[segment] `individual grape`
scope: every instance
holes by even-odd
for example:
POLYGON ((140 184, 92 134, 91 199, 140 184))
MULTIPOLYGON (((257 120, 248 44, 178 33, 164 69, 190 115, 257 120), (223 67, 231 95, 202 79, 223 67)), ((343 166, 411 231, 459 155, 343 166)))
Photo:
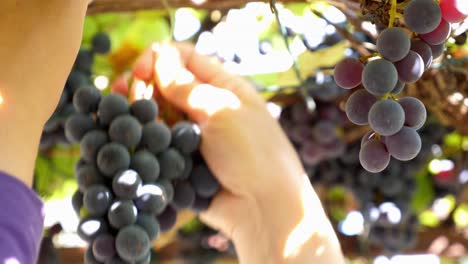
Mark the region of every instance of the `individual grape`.
POLYGON ((179 178, 182 180, 186 180, 189 178, 193 168, 193 162, 194 164, 192 157, 189 155, 184 155, 184 172, 183 172, 181 177, 179 178))
POLYGON ((205 198, 198 196, 196 196, 195 200, 191 207, 192 210, 196 212, 199 212, 206 211, 209 207, 211 203, 212 199, 210 198, 205 198))
POLYGON ((129 106, 126 99, 122 95, 118 94, 109 94, 101 99, 98 108, 98 114, 100 121, 103 125, 107 125, 111 123, 113 119, 120 115, 129 114, 129 106))
POLYGON ((195 195, 196 197, 195 191, 191 184, 188 182, 180 182, 175 186, 174 191, 174 198, 172 202, 172 206, 173 204, 176 209, 182 209, 191 207, 195 200, 195 195))
POLYGON ((306 165, 313 166, 317 165, 324 157, 324 152, 320 145, 319 145, 314 142, 310 141, 306 141, 302 146, 299 152, 301 158, 306 165))
POLYGON ((89 246, 85 253, 84 258, 84 263, 87 264, 100 264, 102 263, 98 261, 93 254, 92 248, 90 247, 89 246))
POLYGON ((437 4, 437 3, 431 0, 413 0, 408 3, 404 11, 404 20, 409 28, 413 31, 419 34, 429 33, 435 29, 439 25, 441 18, 441 10, 437 4))
POLYGON ((390 99, 379 101, 372 106, 369 112, 369 123, 372 129, 379 134, 385 136, 396 134, 403 127, 405 119, 404 111, 400 104, 390 99))
POLYGON ((357 125, 366 125, 368 122, 368 115, 371 107, 377 102, 377 98, 368 92, 364 89, 360 89, 352 94, 348 99, 345 108, 346 114, 349 120, 353 123, 357 125))
POLYGON ((167 206, 165 210, 160 214, 157 217, 160 227, 160 231, 164 233, 165 232, 169 231, 175 226, 177 219, 177 211, 171 206, 167 206))
POLYGON ((351 89, 358 86, 361 82, 362 71, 364 67, 361 62, 357 59, 351 58, 345 58, 336 65, 334 71, 334 78, 337 85, 343 88, 347 89, 351 89))
POLYGON ((77 183, 81 192, 85 192, 88 187, 97 184, 103 184, 104 182, 104 178, 103 176, 95 166, 91 164, 86 164, 76 169, 76 173, 75 178, 76 176, 77 183))
POLYGON ((405 87, 406 84, 398 80, 398 81, 394 88, 391 92, 393 94, 397 95, 401 93, 405 87))
POLYGON ((168 148, 171 142, 171 132, 169 128, 163 123, 154 121, 155 122, 150 122, 144 125, 142 135, 141 143, 142 147, 146 148, 154 154, 159 154, 164 150, 168 148))
POLYGON ((61 128, 60 127, 62 122, 62 118, 57 115, 58 114, 53 114, 47 121, 44 125, 43 129, 43 133, 52 133, 56 131, 61 128))
POLYGON ((361 145, 360 145, 361 147, 370 140, 375 138, 375 132, 373 131, 369 131, 365 134, 364 135, 361 140, 361 145))
POLYGON ((447 22, 452 23, 458 23, 463 21, 468 15, 468 8, 466 4, 466 1, 462 0, 440 0, 440 1, 439 5, 441 10, 442 16, 447 22))
POLYGON ((359 158, 360 162, 364 169, 368 171, 373 173, 377 173, 383 171, 388 165, 390 161, 390 155, 387 151, 383 143, 376 139, 371 139, 362 146, 359 154, 359 158))
POLYGON ((105 145, 99 150, 97 158, 97 165, 100 171, 106 176, 113 177, 117 172, 125 170, 129 168, 130 164, 130 155, 127 149, 122 145, 118 143, 112 142, 105 145))
POLYGON ((125 227, 118 232, 116 239, 116 249, 119 255, 122 259, 127 261, 132 262, 138 261, 142 259, 147 255, 150 250, 150 241, 144 229, 136 225, 131 225, 125 227))
POLYGON ((94 61, 93 57, 93 53, 91 51, 83 49, 81 49, 78 54, 74 64, 74 67, 79 71, 86 73, 90 73, 91 71, 92 65, 94 61))
POLYGON ((139 175, 144 183, 152 182, 156 181, 159 177, 160 173, 160 167, 159 162, 156 158, 151 152, 144 150, 140 150, 133 155, 131 161, 130 168, 136 171, 139 175))
POLYGON ((89 186, 84 193, 83 204, 85 209, 93 216, 103 216, 107 211, 113 199, 112 194, 109 189, 105 186, 100 184, 94 184, 96 185, 89 186))
POLYGON ((431 45, 435 45, 440 44, 446 41, 450 35, 451 29, 451 25, 443 19, 442 19, 439 25, 432 31, 428 33, 422 34, 418 36, 427 43, 431 45))
POLYGON ((312 134, 315 140, 317 141, 325 144, 333 142, 337 137, 337 128, 335 124, 333 122, 324 120, 326 121, 320 121, 317 123, 315 125, 312 129, 312 134))
POLYGON ((80 213, 80 211, 83 205, 83 194, 80 190, 76 190, 72 197, 72 205, 75 212, 78 216, 80 213))
POLYGON ((105 54, 109 52, 111 48, 111 41, 109 35, 103 32, 99 32, 93 37, 92 42, 92 48, 94 52, 101 54, 105 54))
POLYGON ((158 114, 158 107, 157 103, 153 100, 140 99, 132 103, 130 110, 133 116, 137 118, 142 124, 146 124, 147 123, 155 120, 158 114))
POLYGON ((65 134, 68 140, 74 143, 78 142, 83 138, 85 134, 95 128, 95 122, 90 116, 82 114, 76 114, 68 118, 68 119, 65 124, 65 134))
POLYGON ((426 120, 427 116, 426 108, 422 102, 418 99, 414 97, 403 97, 405 98, 400 98, 398 102, 399 102, 403 109, 405 113, 405 126, 413 128, 417 130, 421 128, 424 124, 426 120))
POLYGON ((312 132, 309 124, 298 124, 291 126, 287 132, 291 140, 296 143, 299 144, 310 139, 312 135, 312 132))
POLYGON ((434 59, 438 58, 439 57, 444 53, 446 47, 444 42, 440 44, 436 45, 430 45, 430 47, 432 51, 432 55, 434 59))
POLYGON ((112 235, 108 234, 102 234, 97 237, 94 241, 92 245, 92 250, 93 254, 97 260, 101 262, 105 262, 113 258, 116 254, 115 243, 115 239, 112 235))
POLYGON ((383 58, 392 62, 398 61, 404 58, 408 53, 410 49, 410 44, 411 46, 410 40, 406 32, 402 28, 396 27, 391 27, 393 28, 388 28, 382 31, 379 35, 376 43, 378 52, 382 55, 383 58))
POLYGON ((164 187, 157 184, 145 184, 138 190, 137 199, 135 200, 135 204, 140 211, 151 214, 159 214, 163 212, 166 207, 168 203, 167 196, 164 191, 164 187))
POLYGON ((391 156, 399 160, 403 161, 407 161, 415 158, 421 149, 421 139, 419 135, 415 129, 407 127, 403 127, 399 132, 394 135, 385 138, 385 143, 389 152, 391 156))
POLYGON ((115 118, 111 123, 109 129, 109 135, 112 141, 117 142, 125 146, 130 149, 136 147, 139 143, 142 137, 142 128, 138 120, 134 117, 130 115, 122 115, 115 118))
POLYGON ((201 197, 208 198, 213 196, 219 191, 220 187, 219 183, 209 168, 204 164, 200 164, 194 168, 190 176, 190 180, 191 184, 197 195, 201 197))
POLYGON ((80 150, 82 158, 88 162, 94 163, 97 157, 98 152, 102 146, 104 146, 108 141, 107 133, 101 130, 92 130, 84 135, 83 139, 81 141, 80 146, 80 150))
POLYGON ((185 167, 185 160, 180 152, 173 148, 169 148, 161 153, 159 156, 159 159, 161 171, 161 177, 172 180, 179 179, 183 176, 184 171, 185 167))
POLYGON ((76 109, 79 113, 87 114, 92 113, 97 111, 99 103, 101 99, 101 95, 100 91, 93 86, 82 86, 82 87, 78 89, 75 93, 73 97, 73 104, 76 109))
POLYGON ((90 84, 88 76, 82 72, 77 70, 72 70, 69 75, 66 82, 66 86, 71 94, 73 94, 80 88, 84 86, 86 86, 90 84))
POLYGON ((137 190, 141 187, 142 181, 140 177, 136 171, 132 170, 127 170, 120 172, 114 176, 112 183, 112 188, 116 196, 122 199, 133 199, 137 197, 137 190))
POLYGON ((307 106, 303 103, 297 103, 299 104, 294 104, 291 108, 291 110, 292 120, 296 123, 302 124, 310 122, 314 118, 314 114, 310 111, 308 110, 307 106))
POLYGON ((136 224, 141 227, 145 230, 151 242, 158 238, 160 232, 159 223, 158 223, 153 215, 149 214, 139 213, 137 219, 136 224))
POLYGON ((58 103, 54 112, 57 113, 61 111, 68 102, 69 96, 69 91, 68 93, 67 89, 63 89, 58 103))
POLYGON ((77 233, 81 239, 87 242, 91 242, 97 237, 102 234, 103 234, 107 233, 108 229, 106 222, 103 218, 90 217, 86 217, 86 218, 80 220, 79 225, 78 223, 77 233))
POLYGON ((421 56, 417 53, 413 51, 409 51, 408 55, 403 59, 399 61, 394 63, 396 68, 398 72, 398 78, 401 82, 408 83, 412 83, 418 80, 422 75, 424 71, 425 67, 424 61, 421 56))
POLYGON ((398 75, 397 70, 394 65, 390 62, 386 60, 381 59, 377 59, 370 62, 365 66, 362 75, 362 82, 365 89, 370 93, 376 96, 382 96, 391 91, 395 86, 398 80, 398 75))
POLYGON ((167 197, 167 202, 169 203, 173 200, 174 196, 174 189, 173 184, 169 181, 171 180, 165 179, 161 179, 159 180, 158 180, 157 184, 164 188, 163 189, 165 193, 166 199, 167 197))
POLYGON ((424 61, 425 69, 429 68, 429 67, 432 63, 433 58, 432 55, 432 51, 429 45, 425 42, 419 39, 413 39, 411 43, 411 50, 419 54, 423 60, 424 61))
POLYGON ((325 157, 332 159, 341 156, 346 150, 346 143, 343 139, 339 138, 338 138, 333 141, 329 143, 325 144, 321 144, 322 148, 324 149, 324 153, 325 157))
POLYGON ((118 229, 131 225, 135 223, 137 219, 137 209, 131 200, 120 200, 114 202, 110 207, 107 213, 109 223, 113 228, 118 229))
POLYGON ((199 148, 201 139, 200 134, 200 129, 197 125, 190 122, 182 121, 175 124, 172 128, 172 144, 174 148, 178 149, 181 153, 185 154, 189 154, 195 151, 199 148))

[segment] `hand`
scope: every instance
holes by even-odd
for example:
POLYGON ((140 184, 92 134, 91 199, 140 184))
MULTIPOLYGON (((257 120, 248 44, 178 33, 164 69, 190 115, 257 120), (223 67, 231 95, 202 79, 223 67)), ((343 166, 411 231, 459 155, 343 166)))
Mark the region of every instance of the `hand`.
POLYGON ((136 78, 146 81, 154 80, 164 98, 183 110, 200 125, 202 132, 201 150, 208 164, 222 185, 222 190, 216 196, 207 212, 201 215, 202 219, 215 228, 220 230, 233 240, 242 263, 344 263, 335 234, 329 222, 293 148, 277 123, 267 110, 265 102, 247 81, 224 71, 219 62, 196 53, 193 46, 188 44, 174 44, 172 45, 155 45, 144 53, 135 66, 134 74, 136 78))

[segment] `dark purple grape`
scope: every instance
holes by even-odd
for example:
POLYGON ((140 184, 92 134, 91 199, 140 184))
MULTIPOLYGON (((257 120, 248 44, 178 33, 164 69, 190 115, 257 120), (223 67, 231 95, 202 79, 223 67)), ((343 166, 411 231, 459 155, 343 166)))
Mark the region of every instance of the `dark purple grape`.
POLYGON ((363 66, 361 62, 357 59, 351 58, 345 58, 336 65, 334 71, 334 78, 337 85, 343 88, 347 89, 351 89, 358 86, 361 82, 361 78, 363 70, 363 66))
POLYGON ((86 164, 84 165, 76 168, 75 175, 77 182, 78 185, 81 192, 85 192, 87 188, 93 185, 98 184, 103 184, 105 180, 103 176, 95 166, 91 164, 86 164))
POLYGON ((365 89, 370 93, 376 96, 382 96, 390 92, 395 86, 398 80, 398 74, 397 70, 394 65, 390 62, 386 60, 382 59, 378 59, 369 62, 364 68, 362 75, 362 82, 365 89))
POLYGON ((93 163, 97 162, 96 161, 97 155, 101 147, 105 145, 108 141, 107 133, 105 131, 101 130, 92 130, 84 135, 84 136, 80 143, 80 150, 82 158, 88 162, 93 163))
POLYGON ((144 184, 138 191, 138 196, 135 202, 138 209, 143 212, 151 214, 159 214, 163 212, 166 207, 168 203, 164 187, 157 184, 144 184))
POLYGON ((91 71, 92 65, 94 61, 93 53, 91 51, 83 49, 81 49, 78 54, 74 64, 75 69, 82 72, 86 73, 90 73, 91 71))
POLYGON ((107 221, 102 218, 88 217, 87 218, 81 219, 78 225, 77 232, 80 238, 87 242, 91 242, 99 235, 107 233, 108 229, 107 221))
POLYGON ((138 145, 142 137, 142 128, 138 120, 134 117, 130 115, 122 115, 115 118, 111 123, 109 129, 109 135, 111 140, 119 143, 131 149, 138 145))
POLYGON ((113 200, 112 194, 106 186, 98 184, 94 184, 96 185, 89 186, 84 193, 83 204, 85 209, 93 216, 101 216, 105 215, 113 200))
POLYGON ((431 47, 425 42, 419 39, 413 39, 411 43, 411 50, 416 52, 420 55, 424 62, 425 68, 425 69, 429 68, 432 63, 432 59, 433 60, 431 47))
POLYGON ((147 123, 155 120, 159 112, 157 103, 153 100, 140 99, 132 103, 130 110, 133 116, 137 118, 142 124, 146 124, 147 123))
POLYGON ((88 247, 85 253, 84 258, 84 263, 87 264, 101 264, 95 257, 92 250, 92 247, 88 247))
POLYGON ((390 155, 386 149, 384 144, 380 141, 375 139, 371 139, 362 146, 359 155, 360 162, 364 169, 368 171, 373 173, 377 173, 383 171, 388 165, 390 161, 390 155))
POLYGON ((188 182, 180 182, 175 186, 174 191, 174 200, 173 198, 172 205, 178 210, 191 207, 195 200, 195 195, 196 197, 195 191, 191 184, 188 182))
POLYGON ((434 59, 435 59, 441 56, 444 52, 446 47, 445 42, 444 43, 436 45, 430 45, 431 51, 432 49, 432 55, 434 59))
POLYGON ((299 152, 301 158, 306 165, 313 166, 317 165, 324 157, 324 151, 321 147, 321 146, 314 142, 310 141, 306 141, 302 146, 299 152))
POLYGON ((81 113, 86 114, 93 113, 97 111, 99 103, 101 99, 101 95, 100 91, 93 86, 83 86, 76 91, 73 97, 73 104, 76 110, 81 113))
POLYGON ((142 181, 140 177, 136 171, 132 170, 127 170, 120 172, 114 176, 112 183, 112 188, 116 196, 122 199, 127 199, 131 200, 137 197, 137 190, 141 187, 142 181))
POLYGON ((154 154, 158 154, 168 148, 171 142, 171 132, 169 128, 163 123, 154 121, 155 122, 150 122, 144 125, 142 137, 141 142, 141 146, 147 149, 154 154))
POLYGON ((219 183, 209 168, 204 164, 200 164, 194 168, 190 176, 190 180, 191 184, 197 195, 201 197, 208 198, 213 196, 219 191, 220 187, 219 183))
POLYGON ((383 58, 392 62, 398 61, 404 58, 408 53, 410 49, 410 40, 407 33, 401 28, 395 27, 385 29, 381 32, 377 39, 377 49, 383 58))
POLYGON ((364 89, 360 89, 352 94, 348 99, 345 107, 347 116, 352 123, 359 125, 366 125, 368 122, 368 118, 369 112, 372 106, 377 102, 377 98, 368 92, 364 89))
POLYGON ((325 144, 333 142, 337 137, 337 127, 333 122, 324 120, 326 121, 320 121, 315 124, 315 125, 312 129, 312 134, 314 138, 316 141, 322 143, 320 144, 325 144))
POLYGON ((167 206, 165 210, 160 214, 156 217, 160 225, 160 229, 163 233, 168 231, 172 229, 175 225, 177 221, 177 211, 171 206, 167 206))
POLYGON ((335 140, 329 143, 325 144, 321 144, 323 151, 324 149, 324 154, 326 157, 331 159, 340 157, 346 150, 346 142, 342 139, 340 138, 336 138, 335 140))
POLYGON ((183 154, 189 154, 199 149, 201 139, 200 132, 200 128, 195 124, 190 122, 182 121, 175 124, 172 128, 172 140, 171 144, 183 154))
POLYGON ((312 133, 311 128, 309 124, 300 124, 290 127, 288 131, 287 130, 288 135, 293 142, 300 144, 304 141, 306 141, 310 139, 312 135, 312 133))
POLYGON ((86 115, 82 114, 74 114, 74 115, 68 118, 65 124, 65 134, 68 140, 74 143, 80 142, 86 133, 87 133, 95 128, 95 123, 91 116, 86 115))
POLYGON ((83 194, 80 190, 76 190, 72 197, 72 205, 75 212, 78 216, 80 215, 80 211, 83 205, 83 194))
POLYGON ((92 245, 92 250, 93 254, 97 260, 101 262, 105 262, 113 258, 116 254, 115 243, 115 239, 112 235, 108 234, 102 234, 97 237, 94 241, 92 245))
POLYGON ((403 161, 407 161, 413 159, 417 156, 421 149, 421 139, 419 135, 414 128, 404 127, 396 134, 385 138, 385 143, 387 148, 390 155, 396 159, 403 161))
POLYGON ((157 222, 155 217, 151 214, 149 214, 139 213, 137 219, 136 224, 145 230, 151 242, 157 239, 159 235, 160 231, 159 223, 157 222))
POLYGON ((426 120, 427 116, 426 108, 422 102, 418 99, 414 97, 405 97, 398 100, 403 109, 405 113, 405 125, 409 127, 413 128, 417 130, 421 128, 424 124, 426 120))
POLYGON ((408 83, 412 83, 420 79, 424 71, 425 67, 424 61, 419 54, 413 51, 409 51, 408 55, 403 59, 399 61, 394 63, 396 68, 398 72, 398 78, 401 82, 408 83))
POLYGON ((162 187, 163 187, 168 204, 169 203, 173 200, 174 196, 174 189, 173 185, 170 180, 166 179, 159 179, 156 183, 162 187))
POLYGON ((144 183, 152 182, 156 181, 159 177, 160 173, 160 166, 158 161, 154 155, 150 152, 146 150, 142 150, 135 153, 132 157, 130 168, 136 171, 139 175, 144 183))
POLYGON ((193 168, 193 164, 194 162, 191 156, 189 155, 184 155, 184 159, 185 163, 184 167, 184 171, 181 177, 179 178, 182 180, 186 180, 189 178, 193 168))
POLYGON ((135 223, 137 219, 137 209, 131 200, 120 200, 114 202, 110 207, 108 211, 107 216, 109 223, 113 228, 118 229, 131 225, 135 223))
POLYGON ((367 142, 370 140, 375 138, 375 132, 373 131, 369 131, 365 134, 364 135, 361 140, 361 145, 360 145, 361 147, 367 142))
POLYGON ((191 207, 192 210, 196 212, 202 212, 207 210, 211 204, 212 198, 205 198, 198 196, 196 196, 195 200, 191 207))
POLYGON ((407 26, 413 31, 419 34, 429 33, 435 29, 439 24, 442 18, 441 11, 437 3, 433 1, 429 0, 413 0, 409 2, 404 11, 404 20, 407 26))
POLYGON ((149 238, 144 229, 136 225, 127 226, 120 230, 116 238, 116 248, 119 256, 123 259, 130 262, 140 261, 147 255, 150 250, 151 245, 149 238))
POLYGON ((397 95, 401 93, 405 87, 406 84, 398 80, 398 81, 394 88, 391 92, 393 94, 397 95))
POLYGON ((369 112, 369 123, 372 129, 379 134, 385 136, 389 136, 397 133, 403 127, 405 119, 404 111, 400 104, 390 99, 379 101, 373 105, 369 112))
POLYGON ((419 35, 420 38, 430 45, 437 45, 443 43, 449 38, 451 31, 451 25, 443 19, 441 19, 440 24, 432 31, 428 33, 422 34, 419 35))
POLYGON ((76 70, 72 70, 69 75, 66 82, 66 86, 71 94, 73 94, 80 88, 84 86, 86 86, 90 84, 88 76, 82 72, 76 70))
POLYGON ((92 42, 92 47, 93 51, 100 54, 104 54, 108 53, 111 49, 111 42, 110 38, 108 34, 104 32, 99 32, 93 37, 92 42))
POLYGON ((130 155, 126 147, 118 143, 112 142, 105 145, 99 150, 97 158, 97 165, 100 171, 106 176, 113 177, 117 172, 129 169, 130 163, 130 155))
POLYGON ((173 148, 169 148, 161 153, 159 156, 159 160, 161 171, 161 177, 172 180, 179 179, 183 176, 184 171, 185 167, 185 160, 183 156, 180 152, 173 148))
POLYGON ((105 125, 109 125, 113 119, 120 115, 124 115, 129 113, 130 109, 128 104, 126 98, 121 95, 117 94, 109 94, 101 99, 98 108, 98 113, 99 119, 101 124, 105 125))

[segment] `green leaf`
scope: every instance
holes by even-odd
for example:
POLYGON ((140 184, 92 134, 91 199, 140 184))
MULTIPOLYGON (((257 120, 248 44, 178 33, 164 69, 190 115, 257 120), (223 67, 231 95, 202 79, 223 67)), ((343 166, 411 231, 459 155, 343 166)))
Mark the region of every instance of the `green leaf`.
POLYGON ((468 227, 468 204, 462 204, 457 207, 453 214, 453 219, 457 227, 461 228, 465 228, 468 227))
POLYGON ((431 180, 429 175, 423 171, 423 172, 417 174, 415 179, 416 181, 416 190, 412 198, 411 207, 414 212, 420 212, 424 210, 429 207, 434 199, 435 193, 431 180))
POLYGON ((435 227, 439 225, 439 220, 435 214, 430 210, 426 210, 419 215, 419 219, 421 224, 430 227, 435 227))

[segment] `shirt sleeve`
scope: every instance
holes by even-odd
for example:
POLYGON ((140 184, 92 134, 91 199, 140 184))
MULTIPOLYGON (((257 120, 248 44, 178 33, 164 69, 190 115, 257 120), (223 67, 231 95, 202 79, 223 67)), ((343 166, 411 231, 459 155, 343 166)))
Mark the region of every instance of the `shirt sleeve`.
POLYGON ((0 172, 0 263, 10 263, 35 264, 38 253, 43 229, 44 214, 43 216, 43 204, 35 192, 19 180, 7 174, 0 172))

